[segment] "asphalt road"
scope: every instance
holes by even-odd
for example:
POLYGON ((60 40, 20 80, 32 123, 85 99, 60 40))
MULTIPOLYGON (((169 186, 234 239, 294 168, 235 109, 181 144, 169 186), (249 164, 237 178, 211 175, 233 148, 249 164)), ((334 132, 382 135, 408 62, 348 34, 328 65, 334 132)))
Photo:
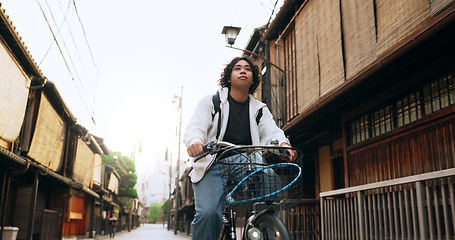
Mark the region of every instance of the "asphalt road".
MULTIPOLYGON (((181 233, 180 232, 175 235, 173 230, 169 231, 168 232, 167 227, 160 224, 145 224, 140 227, 135 229, 130 232, 126 231, 121 232, 116 234, 114 240, 140 240, 144 239, 144 240, 148 239, 159 240, 163 239, 164 240, 176 240, 180 239, 181 240, 185 239, 186 240, 191 239, 191 237, 181 233)), ((108 235, 107 238, 102 239, 109 239, 108 235)))

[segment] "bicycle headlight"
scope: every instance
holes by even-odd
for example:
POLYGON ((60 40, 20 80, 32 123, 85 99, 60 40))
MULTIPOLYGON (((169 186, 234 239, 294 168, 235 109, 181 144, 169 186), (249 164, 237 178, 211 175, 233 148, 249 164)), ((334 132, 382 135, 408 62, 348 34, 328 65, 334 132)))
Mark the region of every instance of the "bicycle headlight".
POLYGON ((261 232, 255 227, 253 227, 249 229, 247 234, 249 239, 252 240, 259 240, 261 235, 261 232))

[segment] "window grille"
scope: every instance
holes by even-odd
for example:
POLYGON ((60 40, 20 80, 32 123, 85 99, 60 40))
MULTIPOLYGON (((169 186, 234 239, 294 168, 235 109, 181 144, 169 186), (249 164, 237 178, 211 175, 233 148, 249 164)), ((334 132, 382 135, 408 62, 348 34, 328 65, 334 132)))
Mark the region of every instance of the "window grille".
POLYGON ((433 79, 411 92, 399 97, 390 104, 387 105, 368 113, 365 113, 361 116, 349 122, 348 124, 350 144, 352 145, 366 140, 372 137, 376 137, 388 132, 416 121, 425 116, 455 104, 454 78, 452 73, 448 73, 436 79, 433 79))

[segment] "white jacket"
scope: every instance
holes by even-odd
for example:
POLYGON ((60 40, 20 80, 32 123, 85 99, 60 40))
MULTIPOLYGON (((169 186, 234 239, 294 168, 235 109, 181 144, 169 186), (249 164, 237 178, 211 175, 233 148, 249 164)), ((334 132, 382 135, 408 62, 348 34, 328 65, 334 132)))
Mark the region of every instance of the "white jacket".
MULTIPOLYGON (((197 142, 205 143, 216 140, 217 125, 220 114, 216 114, 212 122, 212 116, 214 109, 211 95, 207 95, 199 102, 195 111, 188 124, 185 132, 183 141, 187 147, 197 142)), ((270 145, 271 140, 277 139, 280 145, 285 142, 289 144, 289 140, 285 136, 283 131, 277 127, 272 115, 264 103, 260 102, 251 95, 249 95, 250 102, 249 106, 250 124, 251 135, 252 141, 252 145, 270 145), (258 125, 256 122, 256 117, 260 108, 263 108, 263 114, 258 125)), ((193 183, 199 182, 203 177, 208 168, 212 165, 214 159, 214 155, 209 155, 204 158, 197 161, 195 164, 193 160, 191 162, 193 169, 189 174, 193 183)), ((221 127, 219 139, 222 140, 225 133, 229 117, 228 88, 222 88, 218 90, 220 96, 221 120, 221 127)))

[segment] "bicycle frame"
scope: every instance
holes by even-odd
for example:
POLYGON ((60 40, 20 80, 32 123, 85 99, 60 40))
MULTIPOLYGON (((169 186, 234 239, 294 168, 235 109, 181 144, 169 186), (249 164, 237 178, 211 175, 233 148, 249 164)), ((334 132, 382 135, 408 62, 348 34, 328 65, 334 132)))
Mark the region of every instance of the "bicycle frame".
MULTIPOLYGON (((215 159, 224 167, 220 167, 221 176, 223 179, 223 184, 226 188, 226 206, 223 212, 223 225, 218 240, 237 240, 236 219, 237 215, 234 209, 252 209, 251 214, 247 214, 243 232, 241 239, 259 240, 260 239, 282 239, 286 240, 290 239, 289 233, 283 223, 277 216, 276 205, 281 209, 281 198, 289 199, 294 192, 287 190, 301 177, 301 167, 295 163, 287 162, 285 160, 288 156, 284 150, 288 149, 299 152, 297 149, 274 146, 238 146, 224 142, 210 142, 204 146, 204 154, 193 161, 195 162, 208 154, 214 154, 221 152, 215 159), (264 206, 264 209, 259 210, 258 206, 264 206)), ((300 152, 297 156, 301 156, 300 152)))
POLYGON ((219 238, 218 236, 218 240, 226 240, 225 236, 229 236, 228 240, 229 239, 233 240, 237 239, 236 234, 236 223, 235 225, 236 218, 236 214, 234 210, 229 206, 226 207, 227 212, 223 212, 223 216, 224 220, 222 229, 219 238), (226 217, 227 214, 227 219, 226 217))
MULTIPOLYGON (((265 209, 258 213, 256 209, 256 205, 264 205, 268 206, 273 205, 280 205, 276 202, 257 202, 253 211, 251 215, 247 216, 245 224, 242 235, 242 239, 259 239, 260 235, 260 231, 256 229, 253 223, 255 220, 264 215, 270 215, 276 218, 276 211, 270 207, 266 207, 265 209)), ((222 229, 218 238, 218 240, 227 240, 225 239, 233 240, 237 240, 236 217, 236 212, 228 205, 223 213, 225 221, 224 221, 222 229)))

